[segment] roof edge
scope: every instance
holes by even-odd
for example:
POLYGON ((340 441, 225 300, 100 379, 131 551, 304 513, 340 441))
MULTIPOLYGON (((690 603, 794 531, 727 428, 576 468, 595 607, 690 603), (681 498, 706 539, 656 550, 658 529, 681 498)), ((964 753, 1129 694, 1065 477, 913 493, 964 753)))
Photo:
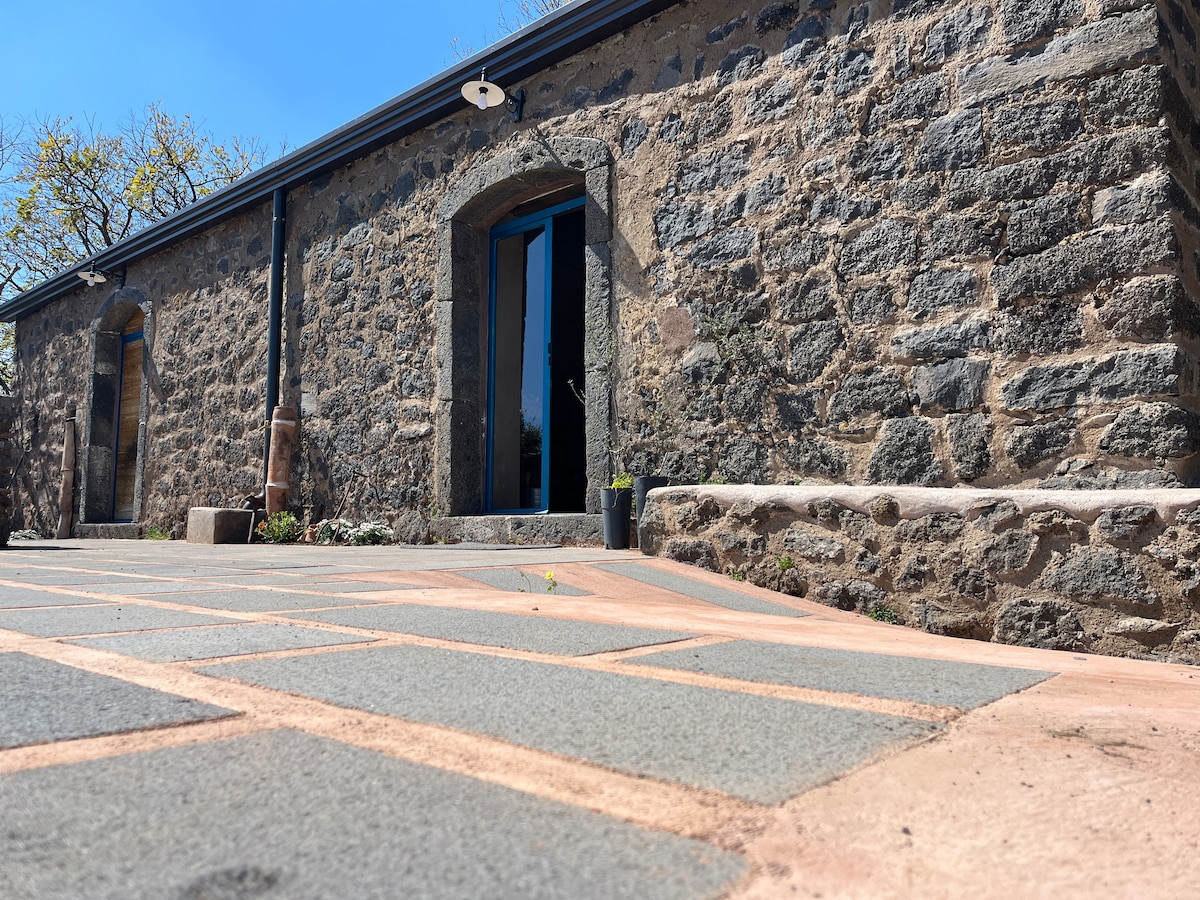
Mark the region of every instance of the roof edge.
POLYGON ((462 82, 486 65, 490 80, 509 86, 676 4, 682 0, 575 0, 346 124, 154 224, 93 255, 0 305, 0 321, 14 322, 77 289, 81 283, 76 274, 90 265, 110 271, 151 255, 258 204, 266 203, 276 188, 290 189, 363 157, 375 150, 465 108, 460 89, 462 82))

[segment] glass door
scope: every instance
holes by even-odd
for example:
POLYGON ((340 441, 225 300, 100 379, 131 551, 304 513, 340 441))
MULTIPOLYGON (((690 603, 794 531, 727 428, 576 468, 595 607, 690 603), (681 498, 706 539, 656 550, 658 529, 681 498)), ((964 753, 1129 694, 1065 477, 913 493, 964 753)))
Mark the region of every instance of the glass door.
MULTIPOLYGON (((564 437, 553 394, 563 392, 563 367, 555 362, 555 340, 560 342, 559 352, 574 356, 582 382, 582 318, 565 311, 560 318, 568 322, 580 319, 578 342, 568 335, 562 346, 562 328, 555 325, 555 311, 565 306, 582 309, 582 294, 565 287, 563 271, 575 268, 562 255, 578 242, 579 270, 582 275, 582 197, 496 227, 491 236, 489 363, 487 509, 492 512, 545 512, 569 502, 557 473, 566 464, 562 454, 577 441, 564 437)), ((578 430, 582 439, 582 412, 578 430)))

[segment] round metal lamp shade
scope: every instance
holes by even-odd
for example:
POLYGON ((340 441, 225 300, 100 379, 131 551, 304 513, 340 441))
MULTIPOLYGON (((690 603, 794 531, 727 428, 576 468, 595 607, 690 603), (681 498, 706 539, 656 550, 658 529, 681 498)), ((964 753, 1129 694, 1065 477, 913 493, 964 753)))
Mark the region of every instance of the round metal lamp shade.
POLYGON ((473 80, 465 83, 461 89, 462 96, 470 103, 484 109, 502 105, 506 99, 506 92, 496 84, 483 80, 473 80))

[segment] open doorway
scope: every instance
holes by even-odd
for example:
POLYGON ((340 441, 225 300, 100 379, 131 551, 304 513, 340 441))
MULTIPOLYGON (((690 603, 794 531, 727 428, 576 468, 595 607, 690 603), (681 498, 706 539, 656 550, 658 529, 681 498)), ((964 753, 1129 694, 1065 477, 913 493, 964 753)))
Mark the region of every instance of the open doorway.
POLYGON ((489 512, 583 512, 587 487, 584 342, 585 284, 585 199, 581 196, 568 199, 545 198, 535 211, 527 204, 514 210, 491 230, 489 333, 487 465, 485 506, 489 512))

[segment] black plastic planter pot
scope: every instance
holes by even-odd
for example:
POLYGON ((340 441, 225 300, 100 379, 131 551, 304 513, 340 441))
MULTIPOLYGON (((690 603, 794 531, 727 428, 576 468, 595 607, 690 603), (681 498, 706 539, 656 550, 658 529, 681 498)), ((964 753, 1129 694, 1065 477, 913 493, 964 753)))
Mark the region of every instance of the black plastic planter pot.
POLYGON ((646 504, 647 495, 650 490, 661 487, 669 486, 669 478, 661 476, 636 476, 634 480, 635 513, 639 528, 646 504))
POLYGON ((629 549, 630 523, 633 492, 631 488, 604 488, 600 490, 605 544, 607 549, 629 549))

